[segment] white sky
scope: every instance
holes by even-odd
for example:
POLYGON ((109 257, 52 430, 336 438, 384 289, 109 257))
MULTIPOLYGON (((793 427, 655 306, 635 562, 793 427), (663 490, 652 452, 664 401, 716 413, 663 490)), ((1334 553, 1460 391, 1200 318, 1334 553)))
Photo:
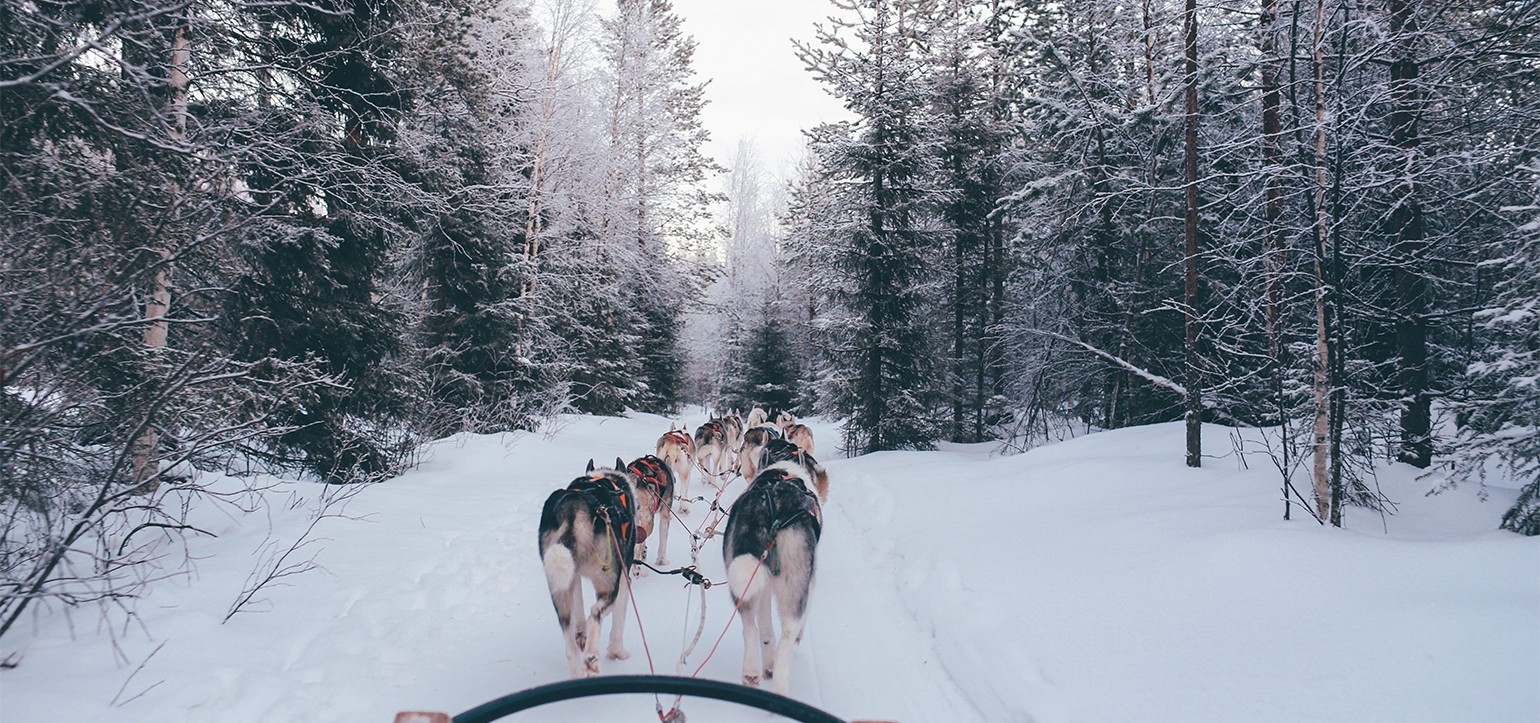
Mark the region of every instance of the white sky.
POLYGON ((840 102, 828 95, 797 58, 791 40, 812 41, 814 22, 820 22, 837 9, 827 0, 674 0, 674 11, 683 19, 685 32, 694 37, 698 44, 694 66, 699 79, 710 79, 703 119, 712 136, 707 152, 726 168, 734 155, 740 138, 753 139, 764 168, 784 177, 799 156, 803 143, 801 130, 828 121, 848 117, 840 102))

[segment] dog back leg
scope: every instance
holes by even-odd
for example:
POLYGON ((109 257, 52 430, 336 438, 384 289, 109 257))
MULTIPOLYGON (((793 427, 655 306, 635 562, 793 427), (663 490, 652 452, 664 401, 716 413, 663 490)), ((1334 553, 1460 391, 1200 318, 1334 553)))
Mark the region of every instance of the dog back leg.
POLYGON ((563 545, 554 543, 543 551, 543 563, 547 577, 552 601, 562 632, 570 672, 575 678, 583 675, 585 669, 582 650, 586 643, 585 636, 587 625, 582 616, 583 607, 581 578, 577 573, 576 564, 571 550, 563 545))
POLYGON ((621 574, 612 608, 613 613, 611 617, 612 625, 608 644, 607 657, 612 660, 628 660, 631 654, 625 650, 623 642, 626 618, 631 592, 630 577, 626 574, 621 574))
MULTIPOLYGON (((788 695, 791 659, 794 648, 801 635, 802 628, 805 623, 805 616, 793 613, 788 606, 782 606, 780 613, 781 628, 778 645, 774 647, 767 646, 767 654, 774 652, 774 691, 782 695, 788 695)), ((772 668, 767 662, 767 677, 772 668)))
POLYGON ((585 663, 584 648, 587 643, 587 634, 590 629, 582 615, 583 607, 583 596, 581 578, 574 577, 568 588, 553 592, 553 598, 562 628, 570 674, 575 678, 584 676, 588 671, 585 663))
POLYGON ((694 459, 681 464, 682 470, 675 468, 678 479, 678 485, 677 494, 679 498, 678 508, 681 515, 690 513, 689 492, 690 481, 694 465, 694 459))
POLYGON ((761 639, 772 631, 761 633, 759 623, 760 619, 767 619, 771 600, 767 594, 752 598, 741 599, 738 603, 739 616, 742 627, 744 651, 742 678, 744 684, 751 687, 758 687, 766 672, 763 667, 763 659, 760 650, 763 646, 761 639))
POLYGON ((775 692, 784 695, 788 694, 792 652, 802 636, 813 583, 814 561, 814 540, 802 526, 791 526, 777 534, 776 546, 780 553, 781 574, 773 579, 772 588, 780 621, 779 642, 767 654, 773 653, 774 663, 766 665, 775 671, 775 692))
POLYGON ((692 459, 685 458, 681 453, 678 457, 682 458, 682 464, 678 464, 675 468, 678 480, 678 489, 677 493, 681 500, 680 505, 680 512, 687 514, 689 509, 687 500, 690 480, 693 472, 694 463, 692 459))
POLYGON ((765 678, 769 679, 774 678, 777 670, 775 627, 773 623, 772 600, 771 596, 767 594, 762 597, 760 604, 756 605, 757 611, 756 627, 758 627, 760 655, 765 678))
MULTIPOLYGON (((667 566, 667 543, 672 514, 671 499, 673 495, 673 488, 671 486, 661 492, 663 496, 657 513, 662 517, 658 524, 659 530, 657 545, 656 565, 661 568, 667 566)), ((645 560, 645 557, 638 557, 637 560, 645 560)))

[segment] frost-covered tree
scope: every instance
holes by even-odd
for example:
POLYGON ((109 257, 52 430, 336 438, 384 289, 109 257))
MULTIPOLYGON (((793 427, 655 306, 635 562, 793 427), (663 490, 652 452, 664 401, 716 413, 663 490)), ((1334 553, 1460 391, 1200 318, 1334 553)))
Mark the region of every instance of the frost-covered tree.
POLYGON ((950 352, 946 367, 951 418, 946 435, 956 441, 983 441, 1001 415, 1003 372, 996 334, 1008 265, 1003 253, 1008 224, 996 210, 1007 191, 1002 157, 1012 130, 1015 59, 1010 50, 1008 33, 1016 11, 1014 5, 996 0, 987 4, 949 0, 938 4, 926 49, 929 104, 927 131, 940 175, 938 219, 950 278, 945 291, 950 352))
MULTIPOLYGON (((1522 487, 1516 504, 1503 516, 1502 527, 1526 535, 1540 535, 1540 202, 1514 210, 1528 219, 1502 247, 1502 251, 1489 265, 1501 274, 1494 305, 1475 314, 1483 344, 1480 355, 1466 370, 1474 385, 1472 398, 1465 404, 1466 424, 1461 433, 1456 470, 1465 477, 1486 478, 1489 462, 1498 462, 1522 487)), ((1531 165, 1531 173, 1540 173, 1540 165, 1531 165)), ((1540 201, 1540 185, 1534 198, 1540 201)))
POLYGON ((680 404, 683 387, 683 352, 679 342, 683 307, 692 294, 692 274, 679 262, 709 234, 710 195, 703 186, 716 167, 701 153, 708 135, 700 120, 705 85, 694 80, 694 40, 683 31, 682 22, 667 0, 619 0, 617 15, 603 21, 606 82, 607 150, 604 181, 597 209, 597 237, 626 276, 626 286, 640 326, 625 331, 643 340, 642 345, 614 351, 641 360, 635 404, 645 411, 670 412, 680 404))
POLYGON ((275 358, 291 363, 312 360, 340 385, 316 387, 310 396, 288 400, 285 418, 295 429, 283 436, 278 451, 334 482, 379 478, 399 469, 415 440, 406 431, 419 386, 406 365, 403 311, 390 286, 390 258, 411 236, 411 229, 428 200, 400 174, 398 123, 411 106, 416 57, 406 20, 427 13, 431 7, 401 0, 383 3, 267 4, 245 8, 252 25, 263 30, 255 61, 264 69, 253 102, 274 109, 274 126, 296 125, 304 140, 279 161, 252 167, 244 183, 270 206, 263 229, 240 249, 248 269, 237 281, 226 332, 243 359, 275 358))
POLYGON ((1027 56, 1022 89, 1023 137, 1006 158, 1017 186, 1007 204, 1017 220, 1018 267, 1013 278, 1006 344, 1012 349, 1014 390, 1024 407, 1017 420, 1025 432, 1049 432, 1057 416, 1066 414, 1082 423, 1108 428, 1175 419, 1182 398, 1152 380, 1183 377, 1182 277, 1181 170, 1181 21, 1172 2, 1135 2, 1072 2, 1032 7, 1022 18, 1019 51, 1027 56), (1065 338, 1086 344, 1107 356, 1089 355, 1065 338))
POLYGON ((855 123, 825 126, 812 138, 822 184, 836 186, 844 213, 811 249, 818 261, 816 273, 827 274, 818 325, 825 338, 828 367, 821 381, 821 399, 827 410, 845 418, 844 447, 852 453, 932 446, 940 434, 939 397, 945 385, 933 353, 939 339, 930 316, 937 307, 937 279, 928 272, 939 244, 933 222, 934 156, 927 150, 924 120, 929 107, 920 39, 929 31, 931 3, 882 0, 836 1, 835 5, 850 14, 818 28, 818 43, 798 46, 802 59, 858 119, 855 123))
POLYGON ((520 329, 529 313, 523 293, 533 281, 534 269, 525 259, 529 226, 523 216, 529 205, 527 125, 534 119, 525 101, 529 71, 519 66, 527 61, 531 19, 519 6, 507 4, 445 8, 448 14, 417 37, 422 103, 402 122, 403 172, 432 201, 406 256, 406 267, 421 307, 414 311, 416 344, 427 383, 426 428, 435 436, 466 430, 489 432, 527 427, 535 417, 549 410, 552 400, 542 393, 541 369, 520 351, 520 329))

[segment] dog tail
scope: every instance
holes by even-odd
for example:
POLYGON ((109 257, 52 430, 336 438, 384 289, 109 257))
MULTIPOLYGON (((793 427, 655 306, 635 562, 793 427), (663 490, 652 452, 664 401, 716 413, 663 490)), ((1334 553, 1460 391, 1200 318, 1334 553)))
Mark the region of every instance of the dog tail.
POLYGON ((546 549, 544 556, 543 563, 550 590, 564 590, 570 586, 576 574, 576 563, 571 550, 559 543, 546 549))
POLYGON ((756 556, 745 554, 734 558, 727 568, 729 589, 735 599, 740 602, 757 598, 767 590, 771 576, 770 570, 756 556))

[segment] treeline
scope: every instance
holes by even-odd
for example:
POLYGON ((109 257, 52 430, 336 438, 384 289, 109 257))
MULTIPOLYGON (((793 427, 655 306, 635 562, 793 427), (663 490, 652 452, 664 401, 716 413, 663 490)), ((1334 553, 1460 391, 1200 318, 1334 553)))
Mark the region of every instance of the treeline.
POLYGON ((522 430, 555 411, 674 410, 681 398, 680 307, 700 272, 679 259, 701 258, 710 164, 700 153, 702 88, 691 68, 693 44, 666 0, 621 0, 598 17, 585 3, 478 0, 84 0, 3 0, 0 4, 0 635, 32 601, 123 600, 149 575, 133 566, 164 556, 167 536, 186 533, 186 497, 209 492, 192 470, 301 472, 334 483, 380 480, 402 469, 422 441, 454 433, 522 430))
POLYGON ((1283 429, 1272 450, 1292 505, 1339 524, 1343 504, 1379 505, 1369 474, 1376 459, 1450 467, 1455 480, 1480 480, 1500 462, 1529 485, 1503 525, 1530 534, 1540 533, 1540 361, 1537 122, 1540 118, 1540 5, 1510 1, 1324 0, 1229 3, 1168 0, 834 0, 835 17, 800 48, 801 57, 857 118, 810 132, 811 159, 792 193, 781 270, 800 294, 778 316, 803 360, 796 373, 817 409, 848 420, 844 441, 852 453, 997 438, 1025 446, 1075 427, 1113 428, 1184 418, 1283 429))

